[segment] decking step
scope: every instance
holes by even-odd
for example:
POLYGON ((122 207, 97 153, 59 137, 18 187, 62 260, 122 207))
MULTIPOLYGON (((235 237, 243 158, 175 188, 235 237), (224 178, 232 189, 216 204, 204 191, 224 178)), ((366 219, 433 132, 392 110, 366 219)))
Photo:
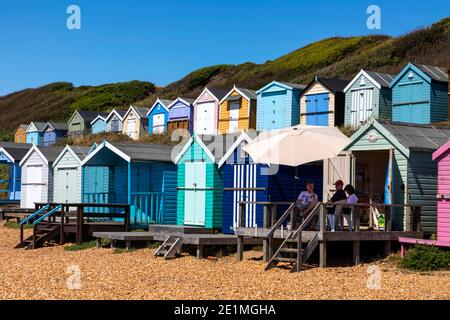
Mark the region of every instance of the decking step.
POLYGON ((282 248, 278 251, 286 253, 297 253, 298 251, 298 249, 296 248, 282 248))
POLYGON ((286 262, 295 263, 297 260, 293 258, 277 257, 275 257, 274 260, 278 262, 286 262))

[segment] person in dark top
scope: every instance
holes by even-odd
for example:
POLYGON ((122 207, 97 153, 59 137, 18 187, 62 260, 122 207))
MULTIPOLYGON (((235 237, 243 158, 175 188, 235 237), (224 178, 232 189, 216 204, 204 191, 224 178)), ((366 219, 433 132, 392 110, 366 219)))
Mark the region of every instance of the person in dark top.
MULTIPOLYGON (((337 180, 334 185, 335 185, 336 191, 334 195, 331 198, 329 202, 331 202, 335 203, 341 201, 346 200, 347 198, 346 192, 343 190, 344 184, 342 180, 337 180)), ((327 207, 327 217, 328 223, 330 226, 331 231, 335 232, 335 215, 336 205, 330 205, 328 206, 327 207)))

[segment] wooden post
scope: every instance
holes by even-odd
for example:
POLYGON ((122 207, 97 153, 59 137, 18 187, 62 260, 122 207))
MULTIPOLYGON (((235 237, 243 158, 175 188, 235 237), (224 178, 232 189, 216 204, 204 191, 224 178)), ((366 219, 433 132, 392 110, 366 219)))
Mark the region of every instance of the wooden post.
POLYGON ((239 262, 243 260, 243 238, 242 236, 238 236, 237 239, 237 261, 239 262))
POLYGON ((129 231, 130 217, 130 207, 129 205, 125 207, 125 231, 127 232, 129 231))
POLYGON ((323 240, 319 242, 319 263, 320 267, 324 268, 327 267, 327 257, 326 242, 327 241, 323 240))
POLYGON ((297 238, 297 255, 296 268, 296 272, 299 272, 301 268, 302 264, 302 230, 299 229, 298 231, 297 238))
POLYGON ((360 230, 360 207, 356 205, 353 209, 353 217, 354 215, 353 227, 355 232, 359 232, 360 230))
MULTIPOLYGON (((271 258, 270 251, 271 242, 268 238, 264 238, 263 241, 263 260, 264 262, 268 262, 271 258)), ((263 227, 266 229, 270 228, 269 227, 269 206, 268 204, 264 204, 263 211, 263 227)))
POLYGON ((389 232, 390 232, 392 228, 392 224, 391 213, 392 206, 386 206, 385 217, 385 230, 389 232))
POLYGON ((353 261, 355 265, 358 265, 360 262, 360 241, 354 241, 353 244, 353 261))
POLYGON ((127 251, 131 249, 131 241, 127 240, 126 243, 126 249, 127 251))
MULTIPOLYGON (((238 236, 237 239, 237 261, 239 262, 243 260, 243 238, 242 236, 238 236)), ((244 205, 243 203, 239 203, 239 207, 237 223, 237 227, 240 227, 238 228, 245 226, 244 221, 244 205)))
POLYGON ((407 205, 405 208, 406 213, 405 222, 406 226, 405 231, 410 232, 412 231, 412 226, 413 220, 411 216, 411 207, 407 205))
POLYGON ((319 231, 323 233, 324 232, 326 231, 326 224, 327 226, 326 220, 327 218, 325 213, 324 206, 323 204, 319 204, 320 208, 319 215, 319 222, 320 220, 319 227, 319 231))
POLYGON ((388 240, 386 241, 385 242, 385 256, 389 256, 391 252, 391 242, 392 241, 388 240))
POLYGON ((420 232, 421 230, 421 206, 415 206, 414 211, 414 230, 412 231, 420 232))
POLYGON ((98 238, 97 236, 96 247, 98 250, 101 246, 101 238, 99 237, 98 238))
POLYGON ((196 255, 197 259, 202 259, 203 257, 203 246, 201 245, 197 245, 196 255))
POLYGON ((60 226, 60 245, 63 245, 64 243, 64 219, 65 207, 64 205, 61 209, 61 213, 60 226))

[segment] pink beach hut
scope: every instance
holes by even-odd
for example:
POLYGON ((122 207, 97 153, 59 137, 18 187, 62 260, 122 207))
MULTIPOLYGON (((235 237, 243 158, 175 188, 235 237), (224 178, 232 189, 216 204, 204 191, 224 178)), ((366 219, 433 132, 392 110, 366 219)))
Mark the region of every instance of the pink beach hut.
POLYGON ((438 181, 437 204, 437 241, 436 245, 450 247, 450 140, 446 144, 433 153, 432 159, 438 162, 438 181))
POLYGON ((442 247, 450 247, 450 140, 432 154, 432 160, 438 162, 437 212, 437 239, 435 240, 416 239, 412 238, 400 237, 398 240, 401 246, 401 256, 403 257, 405 251, 405 247, 416 244, 431 245, 442 247))

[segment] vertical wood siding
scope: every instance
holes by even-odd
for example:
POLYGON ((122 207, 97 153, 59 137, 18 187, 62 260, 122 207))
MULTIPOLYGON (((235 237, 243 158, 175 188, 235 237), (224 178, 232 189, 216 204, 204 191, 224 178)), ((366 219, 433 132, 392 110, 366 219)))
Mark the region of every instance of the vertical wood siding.
POLYGON ((26 162, 22 166, 22 187, 21 185, 22 192, 20 204, 22 208, 26 208, 27 200, 31 191, 31 188, 29 184, 34 181, 30 181, 30 170, 33 170, 33 166, 40 165, 42 166, 42 175, 41 180, 44 185, 42 187, 41 202, 51 202, 53 199, 53 171, 45 164, 44 160, 40 157, 38 153, 34 151, 30 156, 26 162))
POLYGON ((302 124, 306 124, 306 102, 307 98, 311 95, 329 93, 328 108, 329 112, 328 119, 328 126, 333 127, 335 126, 335 95, 327 89, 317 82, 306 91, 302 95, 300 99, 300 116, 301 114, 300 123, 302 124))
POLYGON ((66 203, 70 199, 75 199, 74 202, 80 202, 81 204, 82 198, 82 183, 81 185, 82 172, 80 163, 79 159, 75 158, 70 152, 66 150, 63 155, 59 162, 54 166, 54 201, 58 203, 66 203), (76 186, 71 186, 73 194, 69 195, 69 197, 66 196, 66 186, 64 182, 65 180, 65 172, 60 169, 70 169, 76 171, 76 186))
MULTIPOLYGON (((256 129, 256 101, 252 101, 250 102, 244 98, 241 98, 240 101, 239 117, 238 124, 238 131, 245 131, 249 129, 256 129)), ((230 113, 229 111, 230 105, 229 101, 225 100, 219 107, 219 119, 218 128, 219 134, 223 134, 228 133, 229 129, 229 123, 230 113)), ((235 96, 239 95, 238 91, 231 92, 231 96, 235 96)))
MULTIPOLYGON (((437 238, 439 242, 443 242, 445 244, 450 245, 450 199, 440 199, 437 204, 438 208, 437 234, 437 238)), ((443 195, 450 196, 450 150, 447 150, 438 160, 438 194, 443 195)))

